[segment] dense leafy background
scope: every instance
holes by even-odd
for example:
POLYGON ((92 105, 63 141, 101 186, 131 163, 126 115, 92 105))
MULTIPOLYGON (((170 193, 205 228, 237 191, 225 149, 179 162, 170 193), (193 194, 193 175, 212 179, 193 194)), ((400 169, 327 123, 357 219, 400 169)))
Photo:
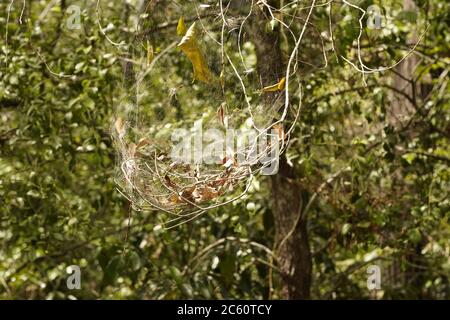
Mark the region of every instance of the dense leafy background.
MULTIPOLYGON (((269 296, 269 256, 259 244, 271 249, 274 245, 270 190, 266 178, 258 178, 246 196, 232 204, 210 212, 196 221, 173 230, 156 232, 152 230, 159 220, 156 212, 134 212, 129 236, 125 240, 129 204, 116 190, 114 175, 116 155, 110 136, 111 121, 117 97, 115 90, 122 85, 124 53, 105 40, 97 25, 95 1, 61 1, 40 18, 49 1, 26 1, 23 23, 18 23, 23 1, 13 2, 8 29, 8 44, 5 39, 8 2, 1 1, 0 31, 2 35, 0 61, 0 299, 117 298, 265 298, 269 296), (74 263, 82 268, 82 290, 68 290, 66 286, 66 267, 74 263), (82 7, 82 29, 68 30, 65 23, 68 16, 65 10, 71 3, 82 7), (69 78, 54 77, 49 71, 77 76, 69 78)), ((314 263, 312 298, 425 298, 448 299, 450 290, 450 173, 448 167, 450 161, 449 48, 449 3, 445 1, 416 1, 418 14, 404 9, 401 1, 383 1, 383 14, 390 19, 390 26, 379 30, 364 29, 364 58, 371 66, 388 65, 400 59, 429 24, 425 38, 417 48, 418 68, 410 68, 420 93, 408 92, 412 109, 402 113, 406 119, 398 120, 392 115, 394 106, 407 103, 408 98, 396 91, 394 71, 367 76, 367 86, 363 85, 361 75, 330 50, 327 9, 323 7, 314 11, 313 22, 324 34, 329 62, 328 68, 320 69, 306 65, 299 70, 304 86, 304 109, 287 156, 301 175, 301 182, 312 194, 331 176, 343 168, 351 168, 323 187, 309 213, 309 231, 314 263), (382 269, 382 291, 371 293, 366 286, 366 266, 377 263, 382 269)), ((138 7, 135 1, 102 1, 101 24, 110 26, 108 34, 116 40, 133 38, 138 7)), ((332 9, 335 44, 338 54, 357 61, 354 38, 358 35, 358 11, 335 2, 332 9)), ((164 1, 157 1, 151 16, 143 16, 150 40, 162 49, 168 45, 165 35, 175 33, 176 22, 182 11, 176 6, 165 7, 164 1)), ((319 66, 323 63, 319 38, 313 28, 307 33, 300 55, 301 60, 319 66)), ((190 70, 188 60, 181 59, 173 64, 179 74, 190 70)), ((280 279, 274 270, 274 298, 279 297, 277 290, 280 279)), ((359 1, 359 6, 367 8, 373 1, 359 1)), ((184 4, 186 12, 193 12, 191 2, 184 4)), ((291 27, 298 34, 302 24, 298 23, 291 27)))

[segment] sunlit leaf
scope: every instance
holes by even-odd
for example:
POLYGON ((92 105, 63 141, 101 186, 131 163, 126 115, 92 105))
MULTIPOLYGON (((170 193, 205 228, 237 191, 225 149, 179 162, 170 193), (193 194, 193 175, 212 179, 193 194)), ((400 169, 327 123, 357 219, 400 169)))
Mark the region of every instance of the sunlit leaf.
POLYGON ((179 36, 183 36, 185 35, 187 31, 184 21, 184 17, 182 15, 179 19, 177 26, 177 33, 179 36))
POLYGON ((152 45, 151 45, 149 41, 147 41, 147 65, 150 65, 152 62, 154 58, 154 49, 152 45))
POLYGON ((195 23, 193 23, 184 36, 181 41, 178 45, 192 63, 194 71, 194 78, 207 84, 211 83, 212 77, 211 73, 202 53, 197 41, 197 35, 195 29, 195 23))
POLYGON ((278 83, 270 86, 264 87, 262 90, 263 93, 272 92, 280 91, 284 90, 286 81, 286 79, 284 76, 278 83))
POLYGON ((118 117, 115 122, 115 127, 116 131, 120 138, 124 138, 123 137, 125 133, 125 124, 122 118, 120 117, 118 117))

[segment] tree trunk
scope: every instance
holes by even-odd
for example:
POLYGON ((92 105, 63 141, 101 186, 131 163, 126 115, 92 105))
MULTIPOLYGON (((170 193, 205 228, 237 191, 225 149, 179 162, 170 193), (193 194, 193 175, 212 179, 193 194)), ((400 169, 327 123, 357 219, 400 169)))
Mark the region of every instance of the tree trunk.
MULTIPOLYGON (((418 82, 414 81, 415 73, 416 68, 421 62, 418 56, 412 54, 395 68, 396 72, 392 82, 394 87, 399 91, 410 97, 412 101, 416 104, 415 106, 401 94, 395 93, 391 93, 391 119, 395 120, 390 122, 398 128, 402 124, 407 123, 415 113, 415 108, 422 108, 422 104, 428 92, 427 87, 418 82)), ((398 266, 403 265, 403 271, 398 271, 403 273, 401 280, 395 279, 392 280, 393 284, 401 285, 406 288, 410 288, 411 295, 416 299, 424 299, 425 285, 424 269, 419 267, 427 264, 421 252, 427 242, 422 240, 417 244, 408 243, 407 251, 406 255, 398 257, 398 266)), ((408 11, 414 11, 418 13, 418 8, 414 0, 403 0, 403 10, 408 11)), ((405 220, 410 218, 409 208, 405 206, 403 214, 405 220)), ((418 36, 414 33, 411 39, 407 42, 414 43, 418 41, 418 36)))
POLYGON ((284 156, 280 160, 279 173, 271 177, 273 204, 273 211, 276 233, 276 240, 277 246, 281 245, 277 252, 283 279, 282 292, 282 296, 287 299, 308 299, 310 294, 312 263, 307 231, 307 219, 305 214, 299 221, 299 216, 302 214, 303 204, 307 203, 308 193, 301 188, 298 182, 294 169, 288 165, 284 156))
MULTIPOLYGON (((271 184, 273 205, 272 209, 275 223, 275 240, 280 267, 282 274, 282 281, 281 296, 286 299, 309 299, 310 293, 312 263, 307 231, 307 221, 306 216, 299 220, 302 210, 302 206, 306 203, 307 193, 300 185, 294 169, 288 165, 285 157, 281 155, 278 174, 271 176, 271 184)), ((285 74, 280 47, 280 33, 277 29, 272 32, 265 32, 265 26, 268 21, 268 13, 259 7, 255 8, 255 15, 251 24, 258 64, 258 72, 263 86, 271 85, 278 82, 285 74)), ((263 101, 265 107, 269 108, 275 100, 275 94, 265 94, 263 101)), ((277 7, 279 1, 268 1, 270 5, 277 7)))

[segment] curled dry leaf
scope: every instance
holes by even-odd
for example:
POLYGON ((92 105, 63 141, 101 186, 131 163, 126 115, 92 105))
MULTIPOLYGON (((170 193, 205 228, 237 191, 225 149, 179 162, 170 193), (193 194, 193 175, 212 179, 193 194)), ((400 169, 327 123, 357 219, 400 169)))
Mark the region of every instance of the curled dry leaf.
POLYGON ((278 83, 270 86, 264 87, 262 90, 263 93, 272 92, 281 91, 285 89, 286 79, 284 76, 278 83))
POLYGON ((177 26, 177 35, 182 36, 184 36, 185 35, 187 31, 184 21, 184 17, 182 15, 179 19, 177 26))
POLYGON ((285 89, 286 82, 286 78, 284 77, 283 77, 278 84, 278 90, 281 91, 285 89))
POLYGON ((191 187, 184 190, 180 193, 180 197, 186 202, 192 202, 194 201, 193 196, 193 192, 195 191, 195 187, 191 187))
POLYGON ((134 158, 136 154, 137 147, 135 143, 131 143, 129 146, 128 150, 129 156, 130 158, 134 158))
POLYGON ((172 194, 169 198, 169 202, 173 204, 177 204, 182 203, 184 202, 182 198, 176 194, 172 194))
POLYGON ((276 133, 278 136, 279 140, 284 140, 285 138, 285 134, 284 129, 282 124, 275 124, 272 128, 275 134, 276 133))
POLYGON ((212 75, 202 53, 198 44, 195 26, 195 21, 188 30, 178 45, 192 63, 194 71, 194 78, 207 84, 211 83, 212 75))
POLYGON ((220 192, 213 188, 209 186, 200 186, 202 187, 198 187, 193 191, 192 195, 196 203, 212 200, 220 196, 220 192))
POLYGON ((226 176, 225 178, 224 176, 224 178, 219 178, 210 182, 209 185, 211 187, 215 188, 219 188, 223 186, 228 181, 226 176))
POLYGON ((193 187, 187 188, 180 192, 176 194, 172 194, 169 198, 169 202, 173 204, 185 203, 189 203, 190 204, 195 201, 194 198, 193 194, 195 190, 195 186, 193 187))
POLYGON ((194 202, 193 192, 195 191, 195 187, 189 187, 191 188, 187 188, 177 194, 174 194, 169 197, 169 201, 174 204, 185 203, 190 203, 194 202))
POLYGON ((125 124, 122 118, 118 116, 115 122, 115 129, 120 139, 122 139, 125 134, 125 124))
POLYGON ((153 62, 154 56, 154 49, 152 45, 151 45, 149 41, 147 41, 147 65, 149 65, 153 62))
POLYGON ((141 138, 138 143, 136 147, 137 150, 145 146, 150 144, 152 142, 149 139, 145 138, 141 138))
POLYGON ((173 182, 172 181, 168 175, 165 175, 165 178, 164 176, 166 184, 172 188, 177 189, 178 189, 178 186, 173 182))
POLYGON ((218 108, 217 113, 218 118, 220 123, 225 127, 225 103, 222 103, 220 107, 218 108))

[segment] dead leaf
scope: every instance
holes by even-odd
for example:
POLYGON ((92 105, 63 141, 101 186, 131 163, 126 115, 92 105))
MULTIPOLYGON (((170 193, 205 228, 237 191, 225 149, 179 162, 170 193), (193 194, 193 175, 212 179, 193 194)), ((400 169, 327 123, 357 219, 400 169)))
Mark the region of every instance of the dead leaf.
POLYGON ((120 117, 118 117, 115 122, 115 127, 116 131, 119 136, 119 138, 123 138, 123 137, 125 134, 125 124, 122 118, 120 117))
POLYGON ((201 51, 197 41, 197 37, 195 29, 195 21, 188 30, 178 45, 192 63, 194 71, 194 78, 205 83, 209 84, 212 79, 212 75, 201 51))
POLYGON ((134 158, 136 153, 137 148, 136 144, 132 143, 129 146, 128 150, 130 158, 134 158))
POLYGON ((284 140, 285 138, 285 134, 284 129, 282 124, 275 124, 272 128, 274 132, 278 135, 279 140, 284 140))
POLYGON ((179 36, 183 36, 185 35, 187 31, 184 21, 184 17, 182 16, 181 16, 178 22, 177 27, 177 33, 179 36))
POLYGON ((281 91, 285 89, 286 82, 286 78, 284 77, 283 77, 278 84, 278 90, 281 91))
POLYGON ((149 139, 145 138, 141 138, 138 143, 136 147, 137 150, 145 146, 150 144, 152 142, 149 139))
POLYGON ((147 41, 147 65, 150 65, 152 62, 154 58, 154 49, 152 45, 151 45, 149 41, 147 41))
POLYGON ((190 187, 192 188, 188 188, 182 191, 177 194, 172 194, 169 198, 169 202, 176 204, 183 203, 191 203, 195 201, 193 197, 193 192, 195 191, 195 187, 190 187))
POLYGON ((182 198, 175 194, 172 194, 169 198, 169 202, 175 204, 181 203, 183 202, 182 198))
POLYGON ((180 196, 184 201, 188 202, 192 202, 194 201, 193 196, 193 192, 195 191, 195 187, 191 187, 184 190, 180 193, 180 196))
POLYGON ((166 176, 164 177, 167 184, 169 186, 173 188, 178 189, 178 186, 174 183, 172 181, 168 175, 164 175, 166 176))
POLYGON ((263 93, 272 92, 280 91, 284 90, 286 81, 286 79, 284 76, 278 83, 270 86, 264 87, 262 90, 263 93))
POLYGON ((220 193, 215 189, 211 187, 207 186, 200 186, 202 187, 197 187, 192 194, 193 198, 194 198, 195 202, 199 203, 200 202, 212 200, 220 196, 220 193))
POLYGON ((225 109, 224 104, 223 102, 219 108, 218 107, 217 114, 218 118, 220 122, 224 127, 225 125, 225 109))
POLYGON ((227 178, 219 178, 215 180, 210 182, 209 185, 210 186, 214 188, 218 188, 222 186, 227 182, 227 178))

